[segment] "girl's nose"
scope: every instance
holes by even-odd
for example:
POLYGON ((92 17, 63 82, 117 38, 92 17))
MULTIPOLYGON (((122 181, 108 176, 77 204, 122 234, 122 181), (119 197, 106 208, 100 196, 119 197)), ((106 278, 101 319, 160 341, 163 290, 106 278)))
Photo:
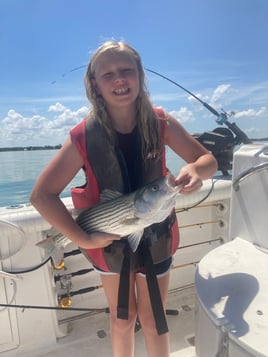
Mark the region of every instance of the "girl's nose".
POLYGON ((124 82, 124 78, 121 76, 116 76, 114 79, 114 81, 118 83, 119 82, 124 82))
POLYGON ((123 81, 125 80, 125 76, 123 71, 117 71, 115 74, 114 80, 117 81, 123 81))

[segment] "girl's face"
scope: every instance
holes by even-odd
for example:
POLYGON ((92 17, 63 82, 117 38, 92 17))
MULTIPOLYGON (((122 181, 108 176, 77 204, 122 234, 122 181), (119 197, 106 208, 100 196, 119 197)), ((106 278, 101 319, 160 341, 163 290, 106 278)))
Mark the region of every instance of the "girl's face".
POLYGON ((118 107, 128 106, 134 103, 140 91, 139 74, 136 62, 128 52, 120 51, 122 52, 116 52, 108 51, 108 52, 101 54, 95 64, 94 77, 92 80, 92 85, 94 86, 97 93, 102 96, 107 106, 118 107))

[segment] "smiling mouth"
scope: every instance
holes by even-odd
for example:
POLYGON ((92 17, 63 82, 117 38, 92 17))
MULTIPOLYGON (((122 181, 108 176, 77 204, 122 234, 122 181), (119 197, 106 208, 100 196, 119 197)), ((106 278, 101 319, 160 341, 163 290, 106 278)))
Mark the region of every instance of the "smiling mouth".
POLYGON ((120 95, 124 95, 129 93, 130 91, 130 89, 128 88, 122 88, 120 89, 112 91, 115 93, 113 94, 120 95))

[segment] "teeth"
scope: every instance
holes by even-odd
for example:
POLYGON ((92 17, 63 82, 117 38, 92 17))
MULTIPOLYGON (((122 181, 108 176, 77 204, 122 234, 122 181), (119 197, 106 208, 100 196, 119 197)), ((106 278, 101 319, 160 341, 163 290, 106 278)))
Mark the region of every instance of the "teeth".
POLYGON ((119 89, 114 91, 116 95, 117 94, 124 94, 128 92, 128 88, 123 88, 125 89, 119 89))

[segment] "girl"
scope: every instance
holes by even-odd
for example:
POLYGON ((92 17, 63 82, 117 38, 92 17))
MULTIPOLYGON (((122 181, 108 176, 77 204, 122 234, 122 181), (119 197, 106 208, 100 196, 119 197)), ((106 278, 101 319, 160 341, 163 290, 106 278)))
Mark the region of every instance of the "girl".
MULTIPOLYGON (((145 85, 145 77, 141 59, 135 49, 123 42, 108 41, 97 49, 89 62, 85 78, 85 85, 88 98, 92 105, 91 111, 86 119, 75 127, 61 149, 44 170, 38 179, 31 193, 31 202, 49 223, 83 249, 93 262, 100 274, 110 310, 110 322, 113 353, 115 357, 134 357, 134 329, 137 315, 143 329, 148 357, 169 357, 169 339, 168 332, 157 333, 146 277, 146 269, 132 269, 129 274, 129 283, 127 287, 129 296, 127 316, 118 319, 117 306, 120 275, 116 269, 104 269, 98 265, 98 257, 101 251, 108 254, 122 243, 121 237, 98 232, 88 235, 76 224, 59 198, 60 194, 83 166, 87 177, 87 184, 84 189, 73 190, 72 196, 75 206, 83 207, 95 204, 99 201, 101 192, 104 188, 119 189, 122 193, 131 192, 167 172, 165 165, 165 145, 167 145, 187 163, 180 171, 175 180, 176 185, 183 184, 180 194, 189 194, 201 188, 203 180, 212 176, 217 169, 217 163, 213 156, 190 135, 183 128, 177 120, 161 110, 153 108, 145 85)), ((167 257, 161 261, 154 261, 154 270, 156 274, 162 306, 166 306, 171 258, 167 257)), ((170 236, 170 232, 162 229, 162 236, 170 236)), ((108 258, 113 267, 113 254, 108 258)), ((167 238, 162 242, 170 242, 167 238)))

